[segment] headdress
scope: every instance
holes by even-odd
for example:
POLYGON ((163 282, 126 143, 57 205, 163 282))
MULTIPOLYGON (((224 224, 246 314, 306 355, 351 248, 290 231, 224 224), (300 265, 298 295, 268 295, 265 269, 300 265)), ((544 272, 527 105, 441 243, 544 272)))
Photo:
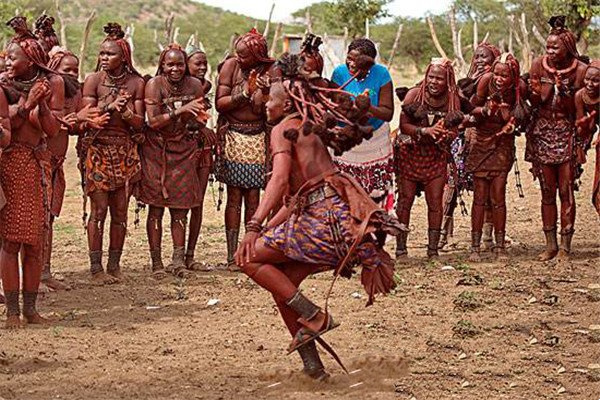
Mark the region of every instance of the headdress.
POLYGON ((577 40, 575 36, 566 26, 566 16, 563 15, 559 16, 552 16, 548 22, 551 27, 550 35, 554 35, 558 37, 562 41, 566 48, 569 55, 574 58, 579 59, 580 57, 576 45, 577 40))
POLYGON ((48 53, 54 46, 59 46, 59 41, 53 26, 55 20, 53 17, 43 14, 34 22, 34 34, 37 38, 42 44, 48 53))
POLYGON ((276 61, 268 56, 268 49, 267 42, 264 36, 258 32, 255 28, 254 28, 247 33, 239 37, 235 42, 235 46, 241 43, 245 44, 250 50, 256 59, 257 60, 262 63, 272 63, 276 61))
MULTIPOLYGON (((102 43, 109 41, 114 41, 121 49, 126 66, 129 72, 136 75, 141 76, 140 74, 133 66, 132 52, 129 43, 124 39, 125 33, 121 27, 118 23, 108 23, 103 29, 107 35, 102 43)), ((95 70, 99 71, 99 59, 95 70)))
POLYGON ((8 26, 13 28, 15 32, 15 36, 11 39, 10 43, 18 45, 29 59, 39 68, 47 72, 55 72, 47 67, 48 57, 46 52, 33 34, 29 29, 25 17, 18 16, 10 19, 6 24, 8 26))

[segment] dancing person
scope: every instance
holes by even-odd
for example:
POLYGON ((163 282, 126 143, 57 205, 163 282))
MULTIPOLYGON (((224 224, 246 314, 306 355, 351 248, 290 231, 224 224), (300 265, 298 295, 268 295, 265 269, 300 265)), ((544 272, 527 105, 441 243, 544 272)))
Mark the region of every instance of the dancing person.
POLYGON ((376 241, 372 234, 383 230, 396 234, 399 228, 397 221, 376 205, 360 185, 350 176, 337 170, 326 147, 331 147, 338 155, 361 142, 365 134, 372 133, 372 127, 357 124, 369 108, 368 96, 361 95, 354 101, 344 93, 342 97, 329 96, 300 73, 302 63, 300 56, 284 56, 280 62, 285 81, 272 83, 267 104, 267 115, 270 123, 276 124, 272 131, 270 144, 273 161, 273 174, 268 183, 260 205, 246 226, 246 234, 236 255, 236 261, 244 273, 272 294, 284 321, 293 338, 288 351, 298 351, 304 364, 304 373, 319 381, 328 377, 317 351, 315 340, 324 345, 321 335, 338 326, 329 313, 309 300, 298 288, 302 281, 311 274, 335 268, 335 275, 351 277, 354 265, 362 265, 362 282, 369 296, 369 306, 377 293, 387 293, 394 287, 393 272, 393 261, 383 248, 384 241, 376 241), (283 208, 263 227, 264 222, 288 193, 295 193, 283 208), (335 126, 342 121, 348 124, 344 127, 335 126))

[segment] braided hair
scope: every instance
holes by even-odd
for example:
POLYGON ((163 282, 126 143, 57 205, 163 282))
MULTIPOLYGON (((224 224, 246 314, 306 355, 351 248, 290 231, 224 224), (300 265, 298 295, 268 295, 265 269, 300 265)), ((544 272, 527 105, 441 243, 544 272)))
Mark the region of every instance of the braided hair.
POLYGON ((426 90, 428 82, 428 75, 432 68, 439 67, 443 69, 445 73, 448 90, 448 105, 446 114, 444 120, 444 127, 447 129, 456 128, 462 121, 464 116, 461 109, 458 87, 455 80, 455 73, 451 61, 446 59, 432 61, 427 68, 425 74, 425 78, 418 85, 418 93, 413 103, 403 105, 402 110, 414 120, 422 120, 426 118, 427 114, 427 109, 425 104, 426 100, 426 90))
POLYGON ((370 100, 368 96, 364 95, 355 96, 342 90, 319 86, 311 83, 309 75, 305 75, 303 66, 304 60, 301 55, 289 54, 285 53, 277 62, 277 66, 282 70, 282 83, 290 100, 292 112, 298 112, 302 119, 300 130, 296 129, 290 129, 283 133, 287 139, 295 142, 300 134, 307 135, 314 134, 320 137, 323 143, 332 149, 335 155, 339 156, 362 142, 363 138, 369 140, 373 134, 373 127, 368 124, 368 112, 370 105, 370 100))
POLYGON ((522 100, 520 90, 520 66, 518 61, 511 53, 504 53, 499 57, 497 58, 492 65, 491 71, 493 72, 496 65, 503 64, 509 68, 510 75, 515 98, 514 110, 513 114, 516 120, 520 123, 522 123, 526 120, 528 112, 523 101, 522 100))
POLYGON ((45 14, 41 14, 37 19, 34 24, 34 33, 46 51, 48 52, 54 47, 59 45, 59 41, 53 26, 55 22, 54 18, 45 14))

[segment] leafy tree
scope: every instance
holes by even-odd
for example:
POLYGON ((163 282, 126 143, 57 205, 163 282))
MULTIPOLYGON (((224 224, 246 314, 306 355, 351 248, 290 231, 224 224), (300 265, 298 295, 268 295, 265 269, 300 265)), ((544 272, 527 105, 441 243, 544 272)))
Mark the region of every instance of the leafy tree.
POLYGON ((390 15, 384 8, 391 0, 337 0, 332 2, 327 1, 314 4, 293 13, 294 17, 304 17, 309 9, 314 30, 318 32, 321 31, 329 33, 341 34, 345 28, 348 28, 349 36, 354 37, 365 35, 365 21, 369 20, 370 23, 374 23, 379 19, 390 15))

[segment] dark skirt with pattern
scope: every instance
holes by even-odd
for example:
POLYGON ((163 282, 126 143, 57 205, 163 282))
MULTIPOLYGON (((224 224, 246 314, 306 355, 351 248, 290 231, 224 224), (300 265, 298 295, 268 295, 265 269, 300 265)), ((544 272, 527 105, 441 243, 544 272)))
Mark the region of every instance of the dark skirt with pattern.
MULTIPOLYGON (((293 214, 287 221, 265 232, 262 237, 266 246, 280 251, 287 257, 298 262, 314 264, 322 266, 322 271, 336 268, 347 254, 355 239, 351 232, 352 219, 349 205, 336 195, 307 206, 297 215, 293 214)), ((360 264, 364 268, 370 269, 385 268, 387 253, 378 248, 371 241, 364 241, 358 246, 353 255, 354 265, 360 264)), ((349 271, 342 275, 348 276, 349 271)))
POLYGON ((195 139, 186 133, 166 139, 157 132, 149 131, 146 140, 141 147, 142 178, 140 188, 139 201, 154 206, 181 209, 189 209, 199 206, 202 202, 200 195, 200 182, 198 172, 200 150, 195 139))
POLYGON ((404 179, 416 182, 427 182, 440 177, 447 177, 448 154, 440 149, 437 145, 430 143, 421 143, 417 144, 411 143, 399 143, 396 147, 395 159, 396 167, 396 173, 404 179))
POLYGON ((128 187, 128 192, 132 193, 134 188, 132 185, 140 181, 141 175, 141 171, 140 160, 136 144, 128 138, 121 137, 115 138, 99 139, 88 147, 85 163, 86 180, 85 189, 86 194, 90 195, 97 190, 107 192, 114 191, 124 187, 128 187))
POLYGON ((50 178, 50 153, 46 150, 37 150, 27 146, 18 144, 13 144, 3 151, 0 161, 0 183, 4 191, 6 199, 6 204, 0 212, 0 236, 3 240, 31 245, 41 245, 44 231, 48 226, 48 201, 50 194, 49 182, 50 178))
POLYGON ((542 117, 538 117, 535 121, 533 127, 527 136, 528 143, 526 149, 525 159, 535 164, 560 164, 573 160, 575 154, 574 149, 574 135, 575 131, 574 124, 570 121, 564 118, 553 119, 542 117))

